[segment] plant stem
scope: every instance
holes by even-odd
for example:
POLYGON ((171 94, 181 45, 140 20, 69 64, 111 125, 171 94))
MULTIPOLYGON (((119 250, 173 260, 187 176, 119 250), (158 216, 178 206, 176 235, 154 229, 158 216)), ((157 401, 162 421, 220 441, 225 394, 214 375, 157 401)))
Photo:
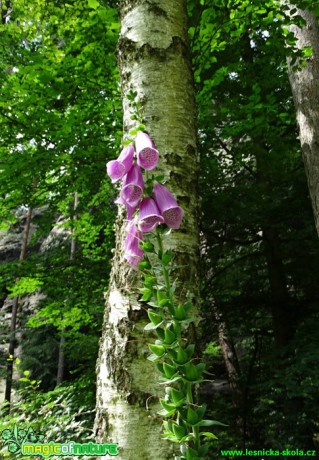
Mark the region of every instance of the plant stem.
MULTIPOLYGON (((166 267, 163 263, 161 259, 160 257, 160 260, 162 267, 164 279, 167 291, 171 297, 170 290, 171 286, 170 282, 169 273, 166 267)), ((162 236, 159 230, 157 228, 156 235, 159 249, 159 253, 163 256, 164 252, 163 241, 162 236)))
MULTIPOLYGON (((200 447, 199 428, 200 427, 194 426, 193 425, 192 430, 195 439, 194 440, 194 447, 198 450, 199 446, 200 447)), ((186 386, 186 394, 187 400, 191 405, 193 402, 193 396, 192 389, 192 385, 191 383, 187 383, 186 386)))

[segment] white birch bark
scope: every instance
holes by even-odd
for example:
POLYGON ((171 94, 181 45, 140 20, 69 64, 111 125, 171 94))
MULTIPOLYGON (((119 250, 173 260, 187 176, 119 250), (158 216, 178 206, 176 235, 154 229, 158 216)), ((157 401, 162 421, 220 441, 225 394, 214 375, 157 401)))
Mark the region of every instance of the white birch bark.
MULTIPOLYGON (((313 50, 313 55, 307 61, 306 65, 296 72, 288 59, 289 73, 289 78, 292 90, 295 105, 301 145, 310 194, 315 220, 317 231, 319 236, 319 33, 318 18, 308 11, 297 8, 297 14, 303 17, 306 22, 305 26, 301 28, 295 25, 289 27, 294 34, 297 40, 297 46, 300 50, 306 46, 310 46, 313 50)), ((296 8, 292 4, 290 8, 296 8)))
MULTIPOLYGON (((186 0, 128 0, 121 3, 121 34, 119 44, 119 62, 121 71, 124 117, 124 138, 134 125, 126 95, 132 90, 137 92, 139 100, 142 104, 146 129, 154 141, 161 157, 158 171, 167 177, 170 190, 176 195, 185 212, 185 216, 181 229, 172 233, 170 244, 178 253, 179 263, 186 265, 179 273, 179 281, 184 287, 184 292, 197 291, 198 279, 197 177, 198 173, 198 160, 196 147, 195 107, 190 56, 187 41, 186 0)), ((138 302, 137 286, 139 275, 134 273, 123 260, 123 252, 125 229, 123 214, 120 210, 116 225, 116 246, 109 291, 107 295, 105 318, 98 363, 96 431, 98 441, 118 442, 120 449, 119 459, 124 460, 164 460, 173 458, 172 445, 161 438, 161 420, 157 415, 159 395, 163 395, 163 387, 157 383, 159 378, 153 363, 147 362, 149 334, 142 330, 148 321, 145 307, 138 302)))

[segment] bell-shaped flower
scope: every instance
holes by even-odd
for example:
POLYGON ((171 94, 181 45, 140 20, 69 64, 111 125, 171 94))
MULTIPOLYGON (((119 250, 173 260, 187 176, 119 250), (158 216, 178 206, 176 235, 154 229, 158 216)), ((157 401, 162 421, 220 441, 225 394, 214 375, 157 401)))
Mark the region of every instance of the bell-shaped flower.
POLYGON ((142 196, 144 189, 144 182, 142 173, 140 167, 135 163, 125 177, 124 176, 122 189, 120 193, 120 198, 126 203, 130 206, 134 208, 138 205, 142 196))
POLYGON ((139 246, 139 244, 143 239, 143 235, 141 231, 139 231, 134 220, 133 220, 128 223, 127 228, 127 233, 125 243, 125 250, 124 257, 131 266, 136 270, 139 264, 142 259, 144 252, 139 246))
POLYGON ((153 196, 156 203, 160 211, 166 225, 168 225, 170 228, 177 229, 179 228, 184 214, 182 208, 178 204, 176 200, 170 191, 164 186, 156 182, 153 189, 153 196))
POLYGON ((136 137, 135 142, 136 149, 137 153, 137 164, 146 170, 150 170, 154 169, 157 165, 159 157, 159 153, 156 149, 154 144, 150 137, 145 133, 139 131, 136 137))
POLYGON ((131 168, 133 164, 134 148, 133 144, 131 144, 125 147, 124 147, 122 151, 117 160, 112 160, 107 163, 107 173, 111 179, 113 183, 121 179, 124 175, 128 173, 131 168))
POLYGON ((154 200, 148 197, 145 197, 140 204, 139 222, 139 226, 140 230, 144 233, 151 232, 155 229, 157 225, 163 223, 165 219, 161 215, 159 210, 154 200))
POLYGON ((127 220, 131 221, 133 218, 135 211, 136 213, 137 208, 135 207, 130 206, 128 203, 124 203, 126 208, 127 216, 127 220))

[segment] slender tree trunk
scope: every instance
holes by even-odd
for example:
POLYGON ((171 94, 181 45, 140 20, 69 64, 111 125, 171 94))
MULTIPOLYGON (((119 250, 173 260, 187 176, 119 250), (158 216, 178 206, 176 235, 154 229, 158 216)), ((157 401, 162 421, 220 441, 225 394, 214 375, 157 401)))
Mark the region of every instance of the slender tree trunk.
MULTIPOLYGON (((299 134, 309 189, 315 220, 317 231, 319 236, 319 33, 318 18, 309 12, 297 8, 297 14, 303 17, 306 22, 305 26, 301 28, 295 25, 289 27, 294 34, 297 40, 297 46, 300 50, 306 46, 310 46, 313 50, 313 55, 307 60, 306 65, 295 72, 290 58, 288 62, 289 78, 293 95, 296 110, 297 120, 299 127, 299 134)), ((292 4, 290 8, 296 8, 292 4)))
MULTIPOLYGON (((169 181, 169 186, 186 212, 181 230, 171 233, 170 246, 177 251, 180 264, 186 266, 179 271, 178 280, 184 288, 184 293, 197 291, 198 281, 198 258, 197 191, 198 159, 196 149, 195 107, 190 55, 187 40, 186 0, 169 0, 140 2, 136 0, 127 1, 123 0, 121 4, 121 35, 119 43, 119 59, 122 85, 125 137, 133 125, 127 94, 131 91, 135 91, 143 109, 144 122, 161 155, 159 171, 164 173, 169 181)), ((123 260, 125 225, 121 210, 116 223, 116 246, 107 299, 104 324, 97 370, 97 408, 95 428, 98 441, 107 440, 119 443, 121 460, 161 460, 173 458, 171 444, 161 439, 161 421, 157 415, 157 397, 163 394, 163 387, 159 385, 155 366, 146 359, 148 354, 147 347, 148 335, 142 331, 147 321, 146 309, 138 301, 137 287, 139 275, 133 272, 123 260)))
MULTIPOLYGON (((13 301, 11 319, 10 333, 9 348, 8 353, 9 357, 7 365, 7 372, 5 394, 5 399, 10 405, 12 388, 13 376, 13 370, 14 354, 16 346, 16 332, 17 318, 19 302, 19 297, 14 297, 13 301)), ((26 216, 26 220, 24 228, 23 236, 20 253, 19 259, 24 260, 26 256, 28 245, 28 241, 29 235, 32 216, 32 210, 29 206, 26 216)))
MULTIPOLYGON (((58 364, 57 377, 56 386, 60 385, 64 381, 65 365, 65 346, 66 342, 65 333, 65 328, 62 328, 59 346, 58 364)), ((74 235, 74 228, 72 228, 71 244, 70 249, 70 261, 75 261, 76 245, 76 239, 74 235)), ((79 200, 77 191, 74 194, 74 204, 73 208, 74 210, 74 214, 72 217, 73 223, 77 218, 76 212, 78 207, 78 200, 79 200)))
POLYGON ((56 386, 60 385, 63 381, 64 380, 65 362, 65 338, 64 333, 65 335, 65 329, 63 328, 61 332, 61 335, 59 345, 58 364, 57 375, 56 386))
POLYGON ((74 213, 72 217, 72 223, 73 221, 72 230, 71 244, 70 251, 70 261, 74 261, 75 260, 76 246, 76 238, 74 234, 74 223, 78 218, 77 212, 78 208, 79 201, 79 197, 77 192, 75 192, 74 195, 74 202, 73 207, 74 213))

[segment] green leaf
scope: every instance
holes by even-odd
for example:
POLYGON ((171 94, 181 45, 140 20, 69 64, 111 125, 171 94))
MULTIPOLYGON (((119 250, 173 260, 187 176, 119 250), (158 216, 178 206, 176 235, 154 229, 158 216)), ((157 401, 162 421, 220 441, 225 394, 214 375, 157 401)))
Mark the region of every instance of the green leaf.
POLYGON ((173 424, 173 431, 177 439, 181 440, 183 437, 187 435, 187 432, 185 427, 175 424, 173 424))
POLYGON ((165 348, 161 345, 151 344, 147 345, 149 346, 150 351, 159 357, 162 357, 165 353, 165 348))
POLYGON ((178 390, 174 388, 171 388, 169 392, 169 394, 172 400, 173 400, 176 407, 179 407, 184 403, 186 396, 183 392, 178 390))
POLYGON ((170 301, 168 298, 163 298, 163 299, 159 301, 159 306, 162 308, 168 305, 170 301))
POLYGON ((151 276, 145 276, 144 282, 144 286, 147 288, 153 289, 156 285, 157 281, 155 277, 151 276))
POLYGON ((199 436, 203 436, 208 437, 214 439, 218 439, 218 437, 212 433, 208 432, 202 432, 199 435, 199 436))
POLYGON ((173 323, 173 328, 176 335, 176 336, 180 336, 181 332, 181 327, 180 323, 176 322, 173 323))
POLYGON ((177 363, 181 365, 187 363, 189 360, 188 354, 180 347, 177 349, 176 358, 173 360, 177 363))
POLYGON ((158 325, 163 321, 163 317, 162 315, 155 312, 151 310, 148 310, 148 315, 150 320, 154 325, 158 325))
POLYGON ((160 414, 166 417, 171 417, 176 411, 176 407, 173 405, 166 402, 165 400, 161 399, 160 398, 160 403, 162 406, 164 410, 159 412, 160 414))
POLYGON ((214 420, 202 420, 195 425, 196 426, 216 426, 214 425, 221 426, 229 426, 214 420))
POLYGON ((158 304, 157 303, 148 301, 148 303, 147 301, 148 305, 154 308, 158 308, 159 309, 160 308, 158 304))
POLYGON ((164 175, 159 175, 155 176, 154 180, 157 182, 162 183, 164 181, 165 177, 164 175))
POLYGON ((173 332, 169 329, 165 329, 165 334, 164 343, 168 345, 169 345, 173 344, 176 340, 176 336, 174 332, 173 332))
POLYGON ((155 361, 159 360, 159 358, 156 354, 152 354, 148 356, 147 359, 152 362, 157 362, 155 361))
POLYGON ((205 405, 204 403, 203 405, 197 408, 198 421, 199 419, 200 421, 203 417, 206 411, 207 407, 206 403, 205 405))
POLYGON ((173 257, 173 252, 171 249, 167 251, 163 254, 161 261, 162 259, 162 262, 165 266, 169 264, 173 257))
POLYGON ((193 344, 189 344, 186 348, 185 350, 188 355, 189 358, 191 358, 194 353, 195 347, 195 345, 193 344))
POLYGON ((155 248, 153 244, 150 242, 145 242, 141 243, 141 249, 142 249, 146 252, 154 253, 155 252, 155 248))
POLYGON ((189 406, 187 409, 187 422, 191 425, 195 425, 198 421, 198 415, 196 411, 194 410, 189 406))
POLYGON ((13 433, 16 440, 18 440, 18 431, 17 424, 14 424, 14 426, 13 433))
POLYGON ((194 382, 198 380, 200 376, 199 375, 197 368, 194 364, 190 363, 188 363, 188 364, 184 366, 184 377, 189 381, 194 382))
POLYGON ((153 291, 151 289, 147 288, 142 288, 138 290, 143 294, 141 300, 146 302, 151 299, 153 295, 153 291))
POLYGON ((199 374, 202 374, 206 367, 206 364, 204 363, 199 363, 196 365, 197 371, 198 369, 199 374))
POLYGON ((186 313, 184 308, 183 305, 179 304, 178 307, 175 308, 174 318, 178 321, 184 321, 182 320, 186 319, 186 313))
POLYGON ((165 337, 165 333, 164 329, 160 328, 158 328, 157 327, 156 332, 159 338, 163 341, 165 337))
POLYGON ((199 459, 198 452, 195 450, 188 446, 186 448, 186 453, 185 451, 186 456, 186 460, 197 460, 199 459))
POLYGON ((170 379, 171 378, 176 374, 177 370, 172 366, 166 363, 163 363, 163 369, 166 377, 170 379))
POLYGON ((180 375, 176 375, 175 377, 169 379, 165 378, 163 378, 161 382, 160 383, 160 384, 165 385, 169 385, 173 383, 181 380, 181 376, 180 375))
MULTIPOLYGON (((139 127, 131 129, 129 133, 131 135, 129 136, 135 137, 139 131, 139 127)), ((133 115, 131 117, 132 120, 136 119, 136 117, 137 116, 133 115)))
POLYGON ((157 291, 157 299, 158 305, 161 309, 162 308, 168 305, 168 306, 170 305, 170 301, 167 297, 166 293, 159 289, 157 291))
POLYGON ((151 267, 150 263, 148 263, 150 262, 145 260, 141 262, 140 263, 138 266, 139 270, 143 271, 144 270, 150 269, 151 267))
POLYGON ((163 421, 163 427, 165 432, 169 434, 173 434, 172 427, 172 421, 170 420, 166 421, 163 421))
POLYGON ((144 328, 145 331, 148 331, 157 329, 162 323, 160 323, 157 325, 155 325, 155 324, 151 322, 147 324, 144 328))
POLYGON ((96 0, 88 0, 88 4, 89 8, 96 9, 100 6, 99 2, 96 0))
POLYGON ((156 366, 157 368, 160 373, 164 375, 163 364, 164 363, 158 362, 157 361, 156 366))

